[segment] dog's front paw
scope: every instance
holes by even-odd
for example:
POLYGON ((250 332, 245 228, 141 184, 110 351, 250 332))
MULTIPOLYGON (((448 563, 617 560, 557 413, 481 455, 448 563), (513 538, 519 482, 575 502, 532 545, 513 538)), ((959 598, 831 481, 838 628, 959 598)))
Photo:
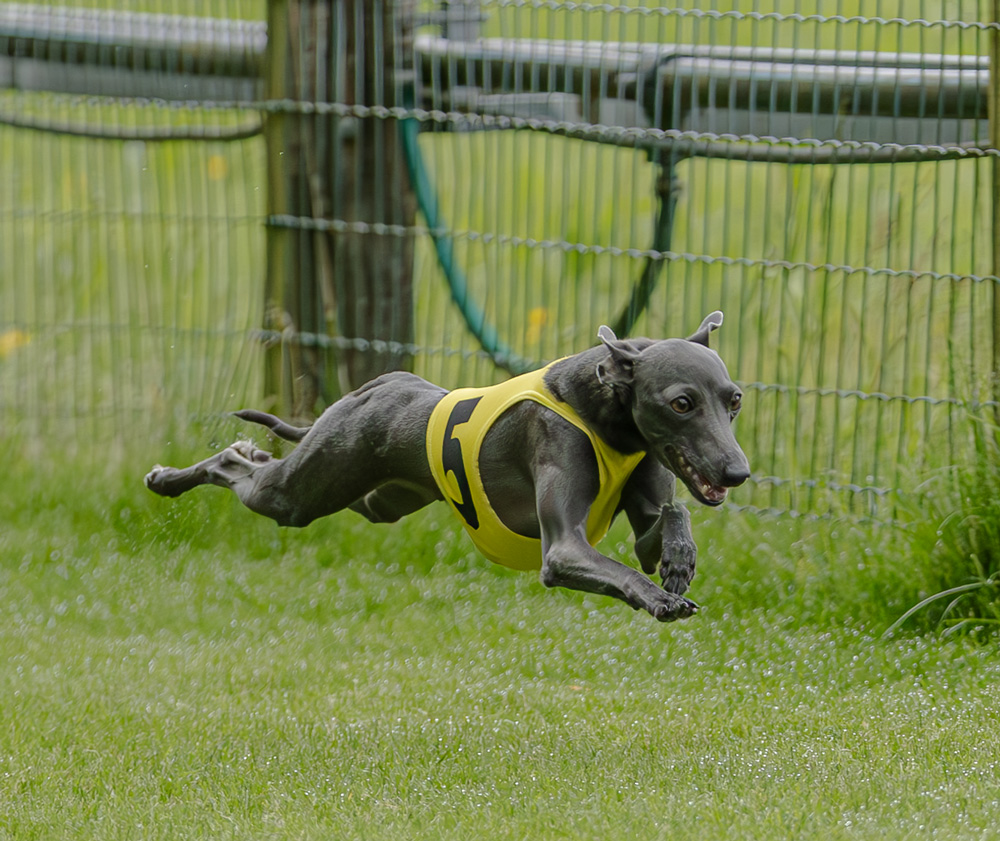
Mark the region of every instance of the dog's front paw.
POLYGON ((697 550, 690 527, 690 518, 686 510, 678 506, 676 515, 665 519, 664 526, 660 567, 660 576, 665 590, 679 596, 687 591, 695 574, 697 550))
POLYGON ((682 596, 661 590, 661 598, 654 604, 649 607, 650 614, 659 621, 666 622, 687 618, 699 611, 699 606, 694 602, 682 596))
POLYGON ((660 572, 663 588, 668 592, 678 595, 684 594, 689 588, 695 573, 695 551, 691 557, 682 560, 674 559, 661 565, 660 572))

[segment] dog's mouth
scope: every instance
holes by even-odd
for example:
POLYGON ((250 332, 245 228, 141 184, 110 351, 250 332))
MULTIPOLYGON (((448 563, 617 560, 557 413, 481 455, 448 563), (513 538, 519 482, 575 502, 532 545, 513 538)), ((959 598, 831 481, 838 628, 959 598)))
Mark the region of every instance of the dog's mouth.
POLYGON ((694 468, 681 452, 675 449, 669 449, 667 453, 668 466, 684 483, 696 498, 705 505, 717 506, 723 503, 727 496, 729 490, 723 486, 713 484, 694 468))

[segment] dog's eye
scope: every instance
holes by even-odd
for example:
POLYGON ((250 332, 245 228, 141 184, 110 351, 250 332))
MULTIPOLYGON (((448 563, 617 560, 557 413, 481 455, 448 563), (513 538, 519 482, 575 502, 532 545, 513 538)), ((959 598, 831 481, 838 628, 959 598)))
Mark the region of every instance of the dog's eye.
POLYGON ((734 414, 740 410, 741 406, 742 394, 738 392, 735 393, 731 399, 730 411, 734 414))
POLYGON ((673 410, 679 414, 684 414, 690 412, 693 407, 692 401, 687 397, 683 396, 679 396, 672 401, 670 405, 673 410))

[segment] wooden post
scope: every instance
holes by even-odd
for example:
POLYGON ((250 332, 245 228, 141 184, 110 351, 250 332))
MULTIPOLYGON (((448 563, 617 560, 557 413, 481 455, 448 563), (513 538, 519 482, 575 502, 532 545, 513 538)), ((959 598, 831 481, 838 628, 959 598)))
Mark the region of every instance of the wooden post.
MULTIPOLYGON (((413 319, 413 236, 348 233, 338 236, 333 244, 333 267, 336 284, 338 332, 345 337, 363 339, 388 339, 402 345, 412 345, 415 335, 413 319)), ((411 228, 415 221, 416 199, 409 181, 397 119, 372 115, 353 118, 339 135, 337 164, 342 184, 335 194, 337 216, 350 222, 391 224, 411 228)), ((343 100, 348 104, 377 109, 403 105, 404 84, 411 81, 400 75, 412 69, 412 49, 412 22, 415 0, 341 0, 337 5, 346 39, 343 48, 343 100)), ((342 355, 342 381, 354 388, 385 371, 412 367, 411 355, 406 351, 348 349, 342 355)))
POLYGON ((403 164, 396 119, 375 111, 402 104, 403 79, 395 63, 410 50, 412 0, 395 3, 372 0, 274 0, 269 3, 266 98, 277 105, 269 109, 265 132, 268 162, 268 229, 265 327, 274 340, 267 351, 265 385, 276 413, 307 421, 346 390, 386 371, 410 365, 407 353, 371 350, 366 340, 407 345, 413 342, 412 235, 373 234, 372 227, 381 223, 412 228, 416 205, 403 164), (335 335, 350 341, 336 353, 335 335), (337 107, 360 106, 357 117, 337 107), (336 220, 349 225, 334 230, 336 220))
POLYGON ((300 83, 303 56, 315 55, 314 45, 320 35, 314 31, 303 34, 299 0, 276 0, 268 4, 268 42, 265 95, 270 102, 290 102, 288 107, 269 110, 265 125, 268 166, 268 209, 267 260, 265 288, 265 328, 271 336, 265 361, 265 390, 274 411, 292 419, 310 420, 320 407, 320 396, 328 398, 330 382, 325 370, 326 355, 316 339, 326 335, 325 323, 316 316, 317 283, 316 234, 303 227, 275 224, 274 219, 309 220, 315 213, 309 191, 309 163, 305 145, 310 122, 315 120, 293 104, 308 101, 300 83))

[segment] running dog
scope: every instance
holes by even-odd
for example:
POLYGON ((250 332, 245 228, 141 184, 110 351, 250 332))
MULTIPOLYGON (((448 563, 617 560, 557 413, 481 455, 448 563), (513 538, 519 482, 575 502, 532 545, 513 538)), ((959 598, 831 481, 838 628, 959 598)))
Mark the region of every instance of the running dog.
POLYGON ((611 596, 664 622, 689 617, 699 606, 684 596, 694 575, 696 555, 687 509, 673 498, 678 477, 698 502, 715 507, 750 476, 749 464, 730 426, 740 410, 741 393, 719 356, 708 347, 709 334, 722 324, 722 312, 713 312, 688 339, 618 339, 607 326, 599 330, 600 345, 493 387, 449 391, 401 371, 380 376, 331 405, 310 428, 295 427, 261 411, 242 410, 236 416, 266 426, 276 435, 299 444, 286 458, 277 458, 243 440, 184 470, 156 465, 144 479, 148 489, 171 498, 207 483, 231 489, 248 508, 285 526, 302 527, 316 519, 347 508, 377 523, 394 521, 435 501, 446 500, 485 557, 511 568, 540 570, 542 583, 611 596), (636 536, 635 550, 643 572, 607 557, 593 548, 623 510, 636 536), (662 586, 649 578, 658 570, 662 586))

